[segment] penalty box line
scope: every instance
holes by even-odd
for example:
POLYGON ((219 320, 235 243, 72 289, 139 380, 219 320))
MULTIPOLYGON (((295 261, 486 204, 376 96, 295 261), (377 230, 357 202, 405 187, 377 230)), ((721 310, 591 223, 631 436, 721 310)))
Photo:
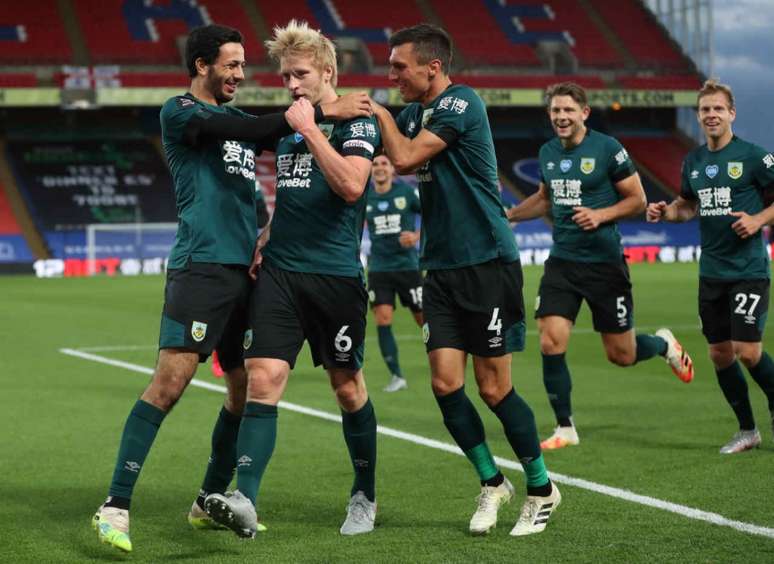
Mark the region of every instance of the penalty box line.
MULTIPOLYGON (((698 509, 639 494, 626 490, 554 472, 549 472, 550 478, 557 483, 564 484, 594 492, 611 497, 666 511, 692 519, 734 529, 745 533, 774 539, 774 529, 725 517, 719 514, 698 509)), ((380 434, 449 453, 464 456, 463 452, 455 445, 383 426, 378 424, 376 431, 380 434)), ((63 348, 58 351, 66 355, 143 374, 152 375, 154 369, 143 366, 71 348, 63 348)), ((279 407, 286 410, 334 422, 341 422, 341 416, 281 400, 279 407)), ((190 383, 191 386, 226 394, 226 387, 193 378, 190 383)), ((495 456, 496 463, 501 467, 523 472, 523 468, 518 462, 495 456)))

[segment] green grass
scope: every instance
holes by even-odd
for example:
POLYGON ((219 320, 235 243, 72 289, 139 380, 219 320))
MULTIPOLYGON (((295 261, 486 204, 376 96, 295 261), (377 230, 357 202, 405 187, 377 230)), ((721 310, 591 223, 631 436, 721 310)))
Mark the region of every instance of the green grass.
MULTIPOLYGON (((518 515, 519 500, 502 511, 500 527, 488 538, 471 538, 466 531, 478 488, 474 471, 462 457, 385 436, 379 438, 377 530, 362 538, 342 538, 338 534, 351 481, 351 468, 338 424, 281 409, 277 449, 261 486, 261 512, 270 531, 252 542, 240 541, 229 532, 193 532, 184 519, 200 483, 209 451, 209 433, 223 398, 211 391, 191 387, 164 424, 144 468, 133 501, 131 534, 136 551, 128 557, 99 544, 89 525, 90 516, 105 496, 125 415, 148 381, 148 376, 63 355, 57 349, 117 345, 152 345, 156 342, 163 287, 162 277, 40 280, 27 277, 0 278, 3 301, 0 328, 0 494, 0 556, 4 562, 174 561, 241 562, 263 559, 274 562, 504 562, 518 559, 528 562, 774 562, 774 539, 756 536, 567 485, 562 487, 564 501, 544 534, 515 540, 507 534, 518 515)), ((735 430, 735 419, 719 391, 697 323, 697 265, 634 265, 635 321, 645 331, 668 325, 693 355, 697 376, 691 385, 681 384, 659 358, 625 370, 608 364, 585 308, 571 340, 568 362, 573 376, 573 403, 582 445, 545 455, 550 470, 767 527, 774 528, 774 446, 763 394, 750 378, 750 394, 765 443, 760 450, 724 458, 716 452, 735 430)), ((377 350, 374 325, 369 323, 365 370, 380 425, 450 443, 430 390, 427 364, 419 332, 406 310, 400 309, 395 320, 403 369, 410 382, 410 390, 391 396, 380 391, 390 378, 377 350)), ((534 321, 530 319, 527 351, 514 357, 514 385, 534 409, 542 438, 550 433, 554 421, 543 388, 534 321)), ((337 412, 324 372, 314 368, 304 350, 286 392, 285 400, 333 413, 337 412)), ((514 460, 496 417, 477 399, 472 376, 468 389, 483 417, 494 454, 514 460)), ((156 351, 148 349, 97 353, 147 367, 154 366, 156 351)), ((542 268, 525 269, 525 301, 530 312, 542 268)), ((523 475, 506 471, 519 490, 523 489, 523 475)), ((215 383, 206 366, 201 368, 197 377, 215 383)))

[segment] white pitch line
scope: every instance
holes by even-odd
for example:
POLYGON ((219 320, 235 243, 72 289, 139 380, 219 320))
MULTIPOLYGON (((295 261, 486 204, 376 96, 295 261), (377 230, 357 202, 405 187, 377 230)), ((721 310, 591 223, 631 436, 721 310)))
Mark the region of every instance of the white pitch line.
MULTIPOLYGON (((550 471, 550 478, 557 483, 569 485, 601 494, 680 515, 688 518, 734 529, 746 533, 774 539, 774 529, 750 523, 730 519, 721 515, 643 495, 626 490, 550 471)), ((458 455, 464 456, 463 452, 455 445, 379 425, 376 429, 378 433, 415 444, 458 455)), ((58 351, 63 354, 144 374, 152 374, 154 369, 70 348, 63 348, 58 351)), ((341 422, 341 416, 288 402, 280 401, 279 407, 295 412, 334 422, 341 422)), ((226 387, 193 378, 190 384, 197 387, 226 394, 226 387)), ((502 467, 523 472, 523 468, 518 462, 495 456, 495 462, 502 467)))

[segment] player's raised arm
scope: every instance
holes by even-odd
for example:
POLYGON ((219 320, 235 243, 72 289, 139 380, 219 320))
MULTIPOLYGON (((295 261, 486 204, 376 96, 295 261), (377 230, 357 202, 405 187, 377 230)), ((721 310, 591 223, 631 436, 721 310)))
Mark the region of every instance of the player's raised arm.
POLYGON ((332 147, 326 137, 316 125, 314 119, 314 110, 308 100, 301 98, 295 102, 286 113, 287 120, 294 129, 303 136, 315 160, 325 176, 331 189, 348 203, 354 203, 362 196, 371 170, 371 158, 375 150, 376 130, 371 123, 374 134, 368 138, 347 140, 343 145, 345 155, 341 154, 332 147))
POLYGON ((422 165, 447 147, 447 142, 434 133, 424 129, 412 140, 401 133, 394 118, 386 108, 372 101, 371 105, 380 127, 382 136, 382 141, 385 152, 393 164, 397 172, 404 174, 413 172, 422 165))

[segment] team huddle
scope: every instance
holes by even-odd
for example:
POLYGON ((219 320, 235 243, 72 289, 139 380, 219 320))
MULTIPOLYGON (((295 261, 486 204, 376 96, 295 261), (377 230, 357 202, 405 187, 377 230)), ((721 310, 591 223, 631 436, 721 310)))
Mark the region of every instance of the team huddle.
POLYGON ((239 31, 213 24, 191 31, 185 54, 191 85, 189 93, 169 99, 161 109, 162 140, 175 186, 179 225, 169 260, 159 340, 159 359, 151 382, 134 405, 125 424, 107 498, 91 520, 101 541, 130 553, 129 512, 133 490, 158 429, 194 375, 198 364, 217 352, 228 392, 212 433, 212 449, 199 492, 187 517, 196 529, 227 528, 248 539, 267 529, 257 515, 261 481, 276 445, 279 404, 303 343, 308 342, 314 364, 325 369, 341 412, 343 433, 354 474, 341 535, 373 532, 376 516, 377 423, 362 367, 368 302, 376 319, 379 349, 392 377, 384 391, 398 392, 407 388, 391 326, 396 294, 421 328, 429 362, 432 391, 448 432, 473 466, 481 487, 469 528, 472 535, 488 534, 497 524, 499 509, 515 496, 515 488, 497 466, 486 440, 483 423, 465 388, 465 365, 471 354, 478 394, 497 418, 525 474, 526 496, 511 536, 541 533, 563 497, 549 477, 542 451, 580 444, 571 406, 571 376, 564 356, 579 308, 585 299, 609 360, 623 367, 660 356, 683 383, 693 380, 693 361, 667 327, 647 335, 635 332, 632 289, 616 221, 646 212, 647 221, 686 221, 698 214, 701 233, 699 315, 720 386, 741 428, 719 452, 737 453, 760 444, 740 360, 766 394, 774 423, 774 363, 761 345, 768 307, 770 264, 760 229, 774 219, 765 197, 774 185, 774 155, 733 135, 734 99, 729 87, 709 80, 698 94, 698 118, 708 142, 685 157, 680 195, 672 202, 647 203, 640 178, 625 148, 615 139, 585 126, 590 110, 583 88, 569 82, 550 87, 545 97, 555 137, 539 149, 540 183, 537 192, 506 212, 500 195, 493 138, 484 103, 473 89, 450 81, 451 41, 444 30, 425 23, 398 31, 390 37, 389 75, 407 106, 396 116, 361 92, 338 97, 336 50, 330 39, 296 20, 275 30, 266 46, 293 101, 288 111, 254 117, 228 105, 244 77, 245 56, 239 31), (538 292, 536 310, 545 387, 558 424, 551 436, 540 442, 532 410, 510 381, 512 353, 524 349, 526 325, 521 262, 510 223, 548 215, 552 221, 554 241, 538 292), (276 153, 277 195, 274 215, 256 241, 255 156, 265 149, 276 153), (372 242, 367 284, 360 259, 360 240, 366 223, 372 242), (418 189, 396 180, 396 174, 416 174, 418 189))

